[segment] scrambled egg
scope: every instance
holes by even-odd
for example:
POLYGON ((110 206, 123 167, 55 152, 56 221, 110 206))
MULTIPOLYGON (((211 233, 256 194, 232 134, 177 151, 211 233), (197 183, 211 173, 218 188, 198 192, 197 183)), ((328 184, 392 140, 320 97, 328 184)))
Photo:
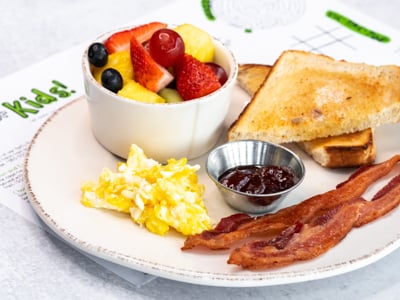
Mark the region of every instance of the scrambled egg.
POLYGON ((171 227, 185 235, 195 234, 211 228, 210 219, 203 201, 204 186, 198 182, 197 172, 199 165, 192 166, 187 164, 187 158, 178 159, 170 159, 165 166, 152 159, 147 158, 142 149, 136 145, 132 145, 126 163, 118 163, 116 173, 105 167, 102 171, 97 183, 91 181, 83 183, 81 187, 82 194, 81 203, 88 207, 110 209, 129 214, 134 222, 144 226, 151 232, 162 235, 168 232, 171 227))

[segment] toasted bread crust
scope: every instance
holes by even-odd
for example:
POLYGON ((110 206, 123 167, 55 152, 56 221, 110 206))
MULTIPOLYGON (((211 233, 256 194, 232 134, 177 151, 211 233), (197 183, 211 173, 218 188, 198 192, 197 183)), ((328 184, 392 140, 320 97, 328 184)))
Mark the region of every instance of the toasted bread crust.
MULTIPOLYGON (((373 129, 368 128, 364 130, 342 135, 315 139, 310 141, 302 142, 298 142, 299 147, 303 150, 322 166, 330 168, 356 167, 373 163, 376 158, 376 149, 373 129)), ((240 64, 239 71, 237 79, 240 86, 251 96, 255 94, 266 78, 272 67, 272 66, 260 64, 240 64)))
POLYGON ((253 139, 264 140, 277 143, 308 141, 323 137, 334 136, 358 131, 388 123, 400 122, 400 67, 388 65, 378 67, 360 63, 353 63, 342 61, 337 61, 327 56, 296 50, 289 50, 282 53, 272 68, 268 76, 249 103, 229 129, 228 140, 253 139))
POLYGON ((356 167, 373 163, 376 158, 376 149, 374 139, 374 134, 373 129, 369 128, 362 131, 333 137, 321 138, 305 142, 298 142, 297 144, 317 162, 322 166, 330 168, 356 167))

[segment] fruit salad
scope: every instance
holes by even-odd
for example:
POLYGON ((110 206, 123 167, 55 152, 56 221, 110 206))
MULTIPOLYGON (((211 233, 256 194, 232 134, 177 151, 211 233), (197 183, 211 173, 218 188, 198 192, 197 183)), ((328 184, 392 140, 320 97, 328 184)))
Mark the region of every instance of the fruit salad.
POLYGON ((134 28, 117 32, 112 35, 103 43, 95 42, 88 48, 88 58, 91 65, 94 78, 105 88, 123 97, 149 103, 173 103, 191 100, 207 95, 219 89, 227 80, 227 74, 223 67, 214 62, 214 45, 212 37, 205 31, 191 24, 183 24, 170 29, 165 23, 157 22, 151 22, 134 28))

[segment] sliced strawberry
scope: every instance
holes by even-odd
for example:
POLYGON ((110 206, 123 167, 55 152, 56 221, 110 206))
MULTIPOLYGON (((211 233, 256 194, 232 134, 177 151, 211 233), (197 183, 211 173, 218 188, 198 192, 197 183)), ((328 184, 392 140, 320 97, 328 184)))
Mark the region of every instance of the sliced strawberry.
POLYGON ((120 51, 129 51, 131 37, 135 37, 142 43, 149 40, 153 33, 158 30, 167 27, 167 24, 159 22, 152 22, 142 25, 138 26, 129 30, 121 31, 114 34, 107 39, 104 44, 109 54, 120 51))
POLYGON ((130 49, 131 59, 134 71, 134 76, 136 81, 151 91, 156 92, 165 87, 173 81, 173 77, 169 71, 157 63, 156 63, 145 48, 136 38, 132 38, 130 42, 130 49))
POLYGON ((176 82, 177 89, 179 93, 184 100, 189 100, 207 95, 222 87, 216 75, 210 67, 188 54, 185 54, 179 62, 175 68, 176 82))

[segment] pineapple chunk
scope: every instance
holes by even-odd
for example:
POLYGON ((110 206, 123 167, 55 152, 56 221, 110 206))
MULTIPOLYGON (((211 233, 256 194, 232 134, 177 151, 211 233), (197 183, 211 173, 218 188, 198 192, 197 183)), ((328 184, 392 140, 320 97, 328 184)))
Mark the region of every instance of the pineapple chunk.
POLYGON ((127 98, 147 103, 164 103, 167 101, 166 100, 157 94, 147 89, 135 81, 131 79, 124 83, 123 87, 119 92, 118 90, 118 95, 127 98))
POLYGON ((133 80, 134 73, 129 51, 119 51, 121 52, 116 52, 109 55, 107 64, 100 68, 94 68, 93 75, 97 82, 101 83, 101 75, 104 70, 108 68, 113 68, 117 70, 121 75, 123 79, 123 84, 129 80, 133 80))
POLYGON ((215 50, 212 37, 208 33, 201 29, 193 25, 189 24, 183 24, 178 26, 174 29, 182 38, 185 44, 185 52, 191 55, 202 62, 213 62, 215 50))

